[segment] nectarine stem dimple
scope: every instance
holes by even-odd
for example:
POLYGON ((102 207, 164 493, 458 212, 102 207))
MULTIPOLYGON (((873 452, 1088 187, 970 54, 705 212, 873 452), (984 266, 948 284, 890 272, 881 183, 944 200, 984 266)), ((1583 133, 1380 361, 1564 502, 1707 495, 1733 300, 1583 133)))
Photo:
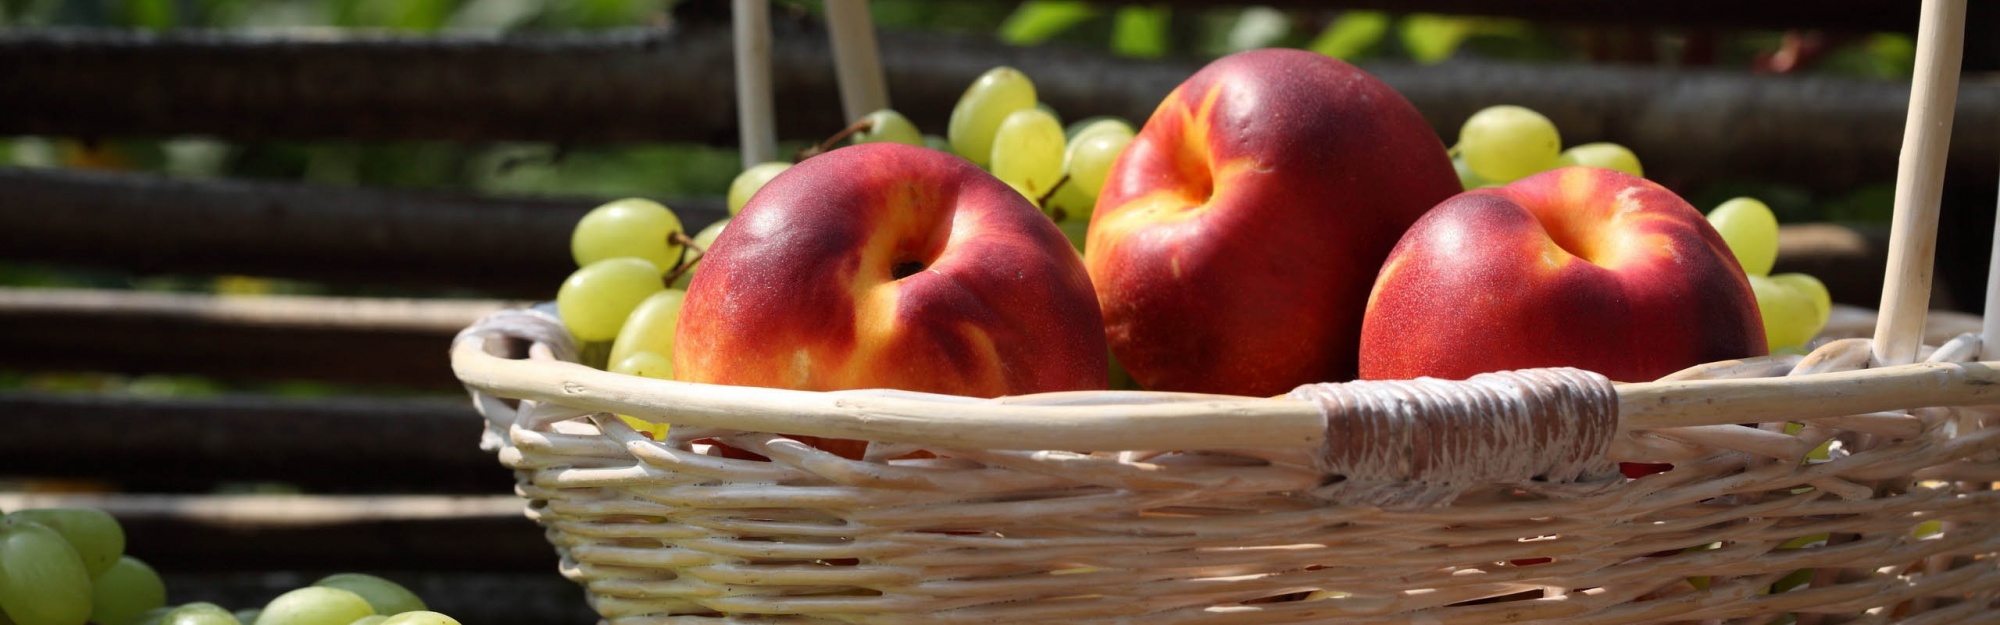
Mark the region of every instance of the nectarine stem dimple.
POLYGON ((926 269, 926 265, 919 261, 905 261, 899 262, 892 266, 892 278, 899 280, 921 272, 926 269))

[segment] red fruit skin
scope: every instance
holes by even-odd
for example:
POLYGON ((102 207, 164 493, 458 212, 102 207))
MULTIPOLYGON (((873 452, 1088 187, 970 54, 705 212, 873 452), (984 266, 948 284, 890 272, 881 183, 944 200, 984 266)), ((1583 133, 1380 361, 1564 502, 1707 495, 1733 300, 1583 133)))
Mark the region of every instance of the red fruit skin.
POLYGON ((1266 49, 1233 54, 1205 66, 1166 97, 1115 164, 1097 201, 1085 251, 1113 351, 1137 382, 1148 389, 1265 396, 1283 393, 1300 384, 1353 379, 1361 318, 1377 269, 1399 235, 1425 211, 1461 188, 1439 137, 1404 97, 1371 75, 1336 59, 1303 50, 1266 49))
POLYGON ((1622 381, 1648 381, 1697 364, 1767 354, 1761 318, 1743 270, 1702 214, 1672 192, 1650 181, 1612 170, 1574 167, 1539 173, 1502 187, 1469 191, 1441 203, 1408 231, 1385 263, 1370 298, 1361 338, 1360 374, 1366 379, 1465 378, 1484 372, 1541 367, 1579 367, 1622 381))
MULTIPOLYGON (((681 381, 822 391, 885 388, 981 397, 1107 388, 1108 366, 1102 325, 1087 272, 1063 233, 1021 195, 964 159, 926 148, 878 142, 837 149, 798 163, 762 188, 712 246, 690 285, 675 335, 675 372, 681 381), (897 279, 897 267, 919 262, 924 269, 897 279)), ((815 445, 858 458, 861 446, 821 440, 815 445)))

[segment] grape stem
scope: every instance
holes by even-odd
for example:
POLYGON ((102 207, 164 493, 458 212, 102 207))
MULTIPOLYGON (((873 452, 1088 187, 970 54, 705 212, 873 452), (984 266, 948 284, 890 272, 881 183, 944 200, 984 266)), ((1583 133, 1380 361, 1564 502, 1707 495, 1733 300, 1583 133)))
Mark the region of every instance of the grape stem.
POLYGON ((707 251, 691 237, 680 231, 676 231, 668 235, 669 241, 682 245, 682 253, 675 265, 663 278, 663 283, 670 286, 695 265, 707 251))
POLYGON ((802 161, 806 159, 831 150, 840 142, 859 132, 873 131, 875 123, 870 119, 864 118, 854 122, 826 139, 819 144, 802 149, 794 158, 794 162, 802 161))
POLYGON ((1053 197, 1062 187, 1070 182, 1071 176, 1066 171, 1054 184, 1035 201, 1036 207, 1052 217, 1054 221, 1060 223, 1066 219, 1066 211, 1057 206, 1051 213, 1047 205, 1053 197))

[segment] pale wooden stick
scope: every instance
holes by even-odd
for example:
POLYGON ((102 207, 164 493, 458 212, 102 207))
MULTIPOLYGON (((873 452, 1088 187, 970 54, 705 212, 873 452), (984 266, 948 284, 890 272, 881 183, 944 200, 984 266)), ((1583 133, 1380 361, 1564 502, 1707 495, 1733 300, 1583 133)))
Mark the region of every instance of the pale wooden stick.
POLYGON ((856 120, 877 110, 889 108, 889 98, 867 0, 827 0, 825 4, 845 119, 856 120))
POLYGON ((1923 0, 1920 17, 1918 49, 1896 185, 1894 214, 1880 315, 1872 342, 1875 362, 1885 364, 1905 364, 1916 359, 1931 288, 1941 187, 1956 97, 1963 42, 1964 0, 1923 0))
MULTIPOLYGON (((1990 265, 1981 336, 1980 360, 1990 361, 2000 357, 2000 219, 1996 219, 1995 234, 1993 241, 1994 246, 1989 259, 1990 265)), ((1996 206, 1996 213, 2000 213, 2000 206, 1996 206)))
POLYGON ((757 164, 778 159, 770 61, 769 0, 732 0, 737 104, 742 164, 745 169, 757 164))

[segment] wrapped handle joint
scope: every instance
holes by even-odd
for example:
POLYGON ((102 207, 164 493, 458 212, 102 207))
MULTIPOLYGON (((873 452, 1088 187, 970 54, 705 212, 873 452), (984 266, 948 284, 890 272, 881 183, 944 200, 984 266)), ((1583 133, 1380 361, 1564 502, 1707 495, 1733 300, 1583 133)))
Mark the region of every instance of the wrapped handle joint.
POLYGON ((1337 503, 1403 508, 1443 505, 1473 488, 1512 487, 1541 496, 1581 496, 1622 480, 1615 463, 1605 458, 1618 429, 1618 394, 1609 380, 1598 374, 1568 367, 1482 374, 1463 381, 1426 379, 1315 384, 1298 387, 1287 396, 1319 405, 1326 417, 1326 434, 1317 467, 1326 478, 1312 495, 1337 503))

